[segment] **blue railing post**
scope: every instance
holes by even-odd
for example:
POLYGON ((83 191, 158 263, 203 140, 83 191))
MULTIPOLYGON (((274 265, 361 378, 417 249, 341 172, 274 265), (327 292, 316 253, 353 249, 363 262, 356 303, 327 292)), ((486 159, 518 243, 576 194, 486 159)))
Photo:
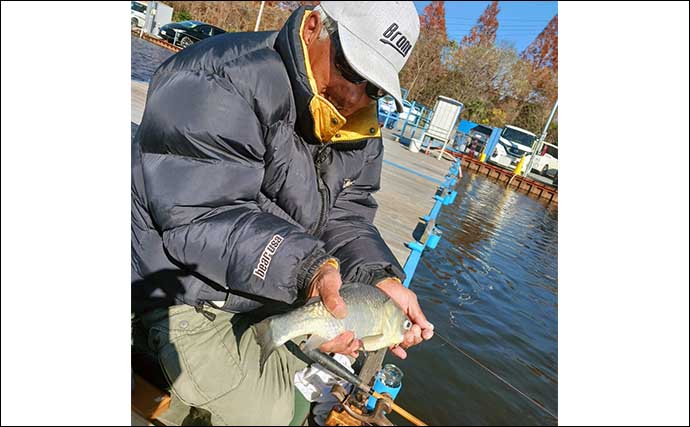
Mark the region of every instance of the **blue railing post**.
POLYGON ((416 118, 414 125, 415 130, 419 128, 421 123, 423 120, 424 115, 427 109, 425 108, 427 107, 422 106, 420 113, 416 118))
POLYGON ((435 220, 437 217, 443 204, 444 197, 441 197, 435 194, 434 198, 436 201, 430 213, 422 218, 424 220, 428 222, 428 221, 435 220))
MULTIPOLYGON (((420 139, 421 140, 420 149, 423 148, 424 143, 425 135, 430 123, 432 115, 433 115, 433 110, 429 109, 428 111, 428 115, 426 119, 424 119, 424 123, 421 127, 422 131, 420 139)), ((429 144, 431 144, 431 141, 429 141, 429 144)))
POLYGON ((384 122, 384 128, 388 128, 387 127, 388 122, 393 110, 389 109, 385 119, 384 122))
POLYGON ((410 108, 408 112, 408 114, 402 126, 401 133, 401 139, 406 137, 405 136, 405 131, 408 124, 410 118, 410 114, 413 112, 416 101, 413 101, 410 108))
POLYGON ((412 140, 413 139, 415 134, 418 127, 418 120, 417 123, 414 124, 412 132, 410 136, 410 140, 412 140))
POLYGON ((442 230, 434 224, 442 206, 452 204, 457 196, 457 192, 454 189, 458 181, 460 166, 458 159, 450 167, 446 179, 440 186, 441 194, 433 196, 436 201, 430 213, 423 218, 427 223, 425 232, 419 241, 411 241, 407 245, 410 250, 410 253, 403 268, 406 278, 402 285, 409 287, 423 252, 425 248, 435 249, 442 236, 442 230))

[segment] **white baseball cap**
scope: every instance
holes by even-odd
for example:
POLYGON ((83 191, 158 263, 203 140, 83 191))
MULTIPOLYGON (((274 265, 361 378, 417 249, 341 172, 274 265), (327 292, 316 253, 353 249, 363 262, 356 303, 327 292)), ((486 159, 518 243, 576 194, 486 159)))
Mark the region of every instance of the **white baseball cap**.
POLYGON ((344 1, 321 1, 320 8, 337 24, 340 43, 347 62, 355 72, 393 97, 399 112, 403 112, 402 97, 398 75, 410 56, 419 35, 419 16, 412 1, 370 1, 366 2, 344 1))

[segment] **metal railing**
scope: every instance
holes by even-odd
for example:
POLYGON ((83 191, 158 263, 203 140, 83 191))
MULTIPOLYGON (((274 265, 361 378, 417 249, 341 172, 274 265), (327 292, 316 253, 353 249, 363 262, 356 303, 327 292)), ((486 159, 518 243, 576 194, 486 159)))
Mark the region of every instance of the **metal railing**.
POLYGON ((435 249, 442 236, 443 230, 435 224, 442 206, 451 205, 455 201, 457 194, 455 190, 459 178, 462 177, 459 160, 456 160, 451 166, 445 178, 445 181, 441 184, 434 197, 435 202, 429 214, 422 218, 425 222, 423 230, 420 237, 406 244, 411 251, 403 267, 406 277, 403 283, 408 288, 414 276, 414 275, 422 254, 426 248, 431 249, 435 249))

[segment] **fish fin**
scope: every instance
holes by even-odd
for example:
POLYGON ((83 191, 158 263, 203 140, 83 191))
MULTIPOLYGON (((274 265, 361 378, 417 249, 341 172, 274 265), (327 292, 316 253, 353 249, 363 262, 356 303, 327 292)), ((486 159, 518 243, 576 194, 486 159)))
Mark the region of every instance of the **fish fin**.
POLYGON ((303 350, 305 353, 312 350, 317 349, 324 343, 328 341, 328 340, 321 336, 314 334, 312 334, 303 345, 303 350))
POLYGON ((255 336, 260 348, 260 359, 259 364, 260 374, 262 374, 264 365, 271 353, 273 353, 280 344, 275 342, 271 328, 271 319, 269 318, 255 325, 254 324, 255 336))
POLYGON ((370 286, 368 285, 364 285, 360 283, 356 282, 346 282, 341 284, 340 290, 352 288, 356 288, 364 286, 370 286))
POLYGON ((379 349, 387 346, 385 339, 384 334, 380 334, 376 335, 373 335, 362 338, 361 340, 363 344, 363 348, 367 351, 371 351, 379 349))

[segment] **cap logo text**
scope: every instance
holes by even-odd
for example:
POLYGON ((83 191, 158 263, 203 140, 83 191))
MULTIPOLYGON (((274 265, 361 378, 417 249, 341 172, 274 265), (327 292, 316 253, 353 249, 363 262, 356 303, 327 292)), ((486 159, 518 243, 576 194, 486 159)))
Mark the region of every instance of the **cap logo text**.
POLYGON ((380 41, 394 48, 394 50, 404 57, 408 54, 412 46, 409 40, 399 31, 397 31, 399 27, 397 23, 393 23, 383 32, 383 38, 380 39, 380 41))

